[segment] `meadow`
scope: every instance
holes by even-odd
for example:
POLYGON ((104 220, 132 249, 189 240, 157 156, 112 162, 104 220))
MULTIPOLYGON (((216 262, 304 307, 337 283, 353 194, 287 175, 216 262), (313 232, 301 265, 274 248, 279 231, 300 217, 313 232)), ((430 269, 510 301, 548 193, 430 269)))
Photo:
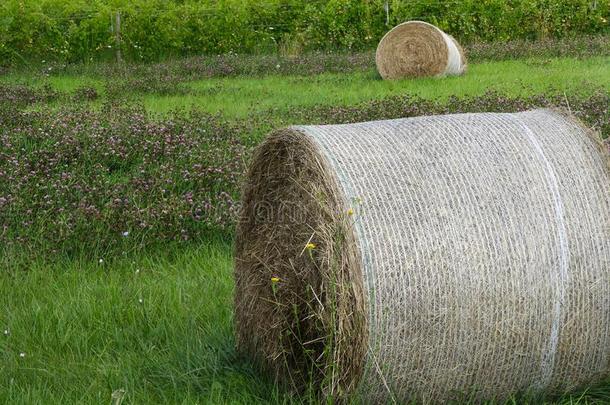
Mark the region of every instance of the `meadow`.
MULTIPOLYGON (((610 136, 610 54, 581 55, 584 45, 565 55, 531 53, 518 58, 497 51, 471 49, 475 56, 465 77, 381 82, 370 63, 370 53, 343 55, 316 54, 302 59, 272 57, 198 58, 164 62, 154 65, 51 65, 30 69, 9 69, 0 75, 0 298, 5 309, 0 314, 0 398, 6 403, 294 403, 313 403, 313 398, 285 393, 235 352, 232 319, 232 232, 239 206, 239 188, 252 149, 272 128, 299 123, 338 123, 455 112, 514 111, 537 107, 566 107, 603 136, 610 136)), ((610 382, 558 398, 543 399, 546 403, 583 404, 610 402, 610 382)), ((513 398, 509 403, 523 403, 523 398, 513 398)))

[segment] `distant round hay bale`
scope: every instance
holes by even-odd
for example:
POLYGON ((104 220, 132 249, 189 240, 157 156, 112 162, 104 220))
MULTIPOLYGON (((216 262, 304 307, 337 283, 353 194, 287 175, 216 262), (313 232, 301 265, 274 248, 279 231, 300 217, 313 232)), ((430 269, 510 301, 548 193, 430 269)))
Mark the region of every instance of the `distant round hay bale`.
POLYGON ((411 400, 432 403, 468 398, 505 400, 510 394, 529 391, 557 393, 605 378, 610 372, 610 171, 607 151, 590 137, 590 131, 562 111, 536 110, 515 114, 483 113, 424 117, 330 126, 298 126, 276 131, 257 149, 248 173, 243 196, 243 209, 236 236, 235 267, 235 318, 237 347, 290 386, 315 388, 321 396, 345 399, 358 393, 365 403, 407 402, 411 400))
POLYGON ((395 79, 426 76, 460 75, 465 72, 467 65, 463 50, 456 40, 433 25, 422 21, 409 21, 396 26, 383 37, 378 46, 376 53, 376 66, 383 79, 395 79))

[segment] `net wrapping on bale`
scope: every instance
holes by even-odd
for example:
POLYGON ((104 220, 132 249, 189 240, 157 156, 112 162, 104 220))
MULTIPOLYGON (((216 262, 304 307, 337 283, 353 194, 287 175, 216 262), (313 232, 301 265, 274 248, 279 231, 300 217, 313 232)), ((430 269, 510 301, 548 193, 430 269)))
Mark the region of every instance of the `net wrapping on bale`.
POLYGON ((344 125, 294 127, 274 133, 259 149, 251 167, 244 193, 244 215, 238 227, 236 247, 236 324, 238 346, 291 384, 311 377, 327 396, 343 396, 357 392, 370 402, 415 400, 437 402, 468 396, 501 399, 513 393, 527 391, 562 392, 606 377, 610 369, 610 174, 604 150, 580 124, 565 114, 546 109, 513 114, 485 113, 424 117, 344 125), (276 210, 287 205, 297 207, 289 211, 298 220, 278 220, 276 210), (274 215, 255 215, 261 204, 274 215))
POLYGON ((462 48, 454 38, 433 25, 422 21, 409 21, 395 27, 387 33, 380 41, 376 51, 376 65, 381 77, 385 79, 396 79, 413 77, 428 76, 460 75, 466 71, 467 67, 466 59, 462 48))

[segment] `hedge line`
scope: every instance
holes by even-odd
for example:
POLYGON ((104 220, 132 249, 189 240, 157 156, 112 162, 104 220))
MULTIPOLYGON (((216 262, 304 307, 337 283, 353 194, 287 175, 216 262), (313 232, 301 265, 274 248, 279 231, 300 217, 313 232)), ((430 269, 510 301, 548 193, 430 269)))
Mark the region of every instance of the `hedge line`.
POLYGON ((121 49, 124 59, 150 61, 179 55, 278 52, 292 54, 315 50, 372 49, 390 26, 409 19, 423 19, 439 26, 465 43, 547 38, 561 38, 587 34, 610 33, 610 0, 389 0, 389 14, 385 10, 383 0, 63 0, 4 0, 0 5, 0 65, 28 63, 45 60, 75 62, 114 58, 116 49, 114 20, 117 10, 121 12, 121 49))

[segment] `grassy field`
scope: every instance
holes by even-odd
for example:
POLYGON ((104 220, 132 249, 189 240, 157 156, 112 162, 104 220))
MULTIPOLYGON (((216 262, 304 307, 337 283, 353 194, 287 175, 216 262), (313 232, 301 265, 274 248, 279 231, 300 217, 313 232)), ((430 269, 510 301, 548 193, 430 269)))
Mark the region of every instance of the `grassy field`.
MULTIPOLYGON (((407 94, 427 99, 444 100, 451 96, 476 96, 492 89, 508 96, 521 96, 551 92, 564 93, 568 96, 590 92, 594 89, 610 89, 610 55, 593 58, 560 58, 513 60, 480 63, 469 66, 469 73, 463 77, 423 78, 414 80, 382 81, 373 70, 343 74, 326 73, 314 76, 299 76, 271 75, 259 77, 242 76, 226 78, 211 78, 176 83, 175 94, 158 94, 154 91, 149 92, 126 88, 120 95, 138 100, 151 112, 163 114, 176 109, 190 109, 195 107, 211 113, 218 113, 228 118, 244 118, 250 115, 270 110, 279 115, 288 108, 296 107, 352 105, 360 102, 407 94)), ((17 83, 34 86, 50 85, 53 89, 64 92, 71 92, 88 85, 104 95, 105 78, 97 76, 52 75, 47 77, 39 75, 22 75, 10 74, 0 78, 0 83, 17 83)), ((100 106, 100 101, 92 101, 93 105, 100 106)), ((149 80, 162 80, 154 77, 149 80)))
POLYGON ((221 241, 187 249, 169 250, 155 255, 123 258, 110 262, 58 262, 52 266, 34 262, 28 272, 3 271, 0 277, 0 302, 2 306, 0 346, 2 361, 0 368, 0 403, 110 403, 113 396, 124 394, 125 403, 151 404, 156 403, 253 403, 286 402, 272 386, 251 370, 250 365, 235 356, 231 320, 232 265, 230 247, 221 241))
MULTIPOLYGON (((4 309, 0 314, 0 352, 0 403, 201 403, 208 404, 297 403, 309 400, 282 393, 235 353, 232 320, 232 268, 231 243, 222 237, 116 257, 96 257, 85 260, 56 257, 32 257, 25 270, 22 265, 11 267, 11 257, 2 257, 4 268, 0 273, 0 303, 4 309)), ((373 71, 309 76, 278 76, 215 78, 177 82, 175 95, 135 90, 125 96, 144 105, 151 113, 164 115, 175 109, 199 108, 231 120, 263 115, 284 123, 286 111, 295 108, 319 106, 343 106, 400 95, 415 95, 432 100, 444 100, 450 97, 479 95, 493 89, 509 96, 532 95, 547 92, 564 94, 567 99, 596 90, 610 91, 610 56, 585 59, 533 59, 473 64, 465 77, 389 82, 380 81, 373 71)), ((0 83, 17 83, 35 86, 49 85, 56 90, 69 93, 84 86, 92 87, 102 95, 98 99, 84 102, 83 108, 99 108, 108 96, 106 78, 94 76, 11 74, 0 77, 0 83)), ((610 403, 610 387, 604 386, 549 401, 564 404, 610 403)), ((60 98, 49 103, 54 108, 65 104, 60 98)), ((43 108, 35 104, 30 109, 43 108)))
POLYGON ((460 77, 450 77, 440 80, 433 78, 424 78, 416 80, 386 81, 379 79, 375 71, 347 74, 325 74, 313 77, 296 77, 274 76, 259 78, 245 78, 213 79, 191 82, 186 85, 195 92, 191 95, 175 96, 148 96, 142 101, 149 111, 166 112, 171 109, 198 106, 210 112, 223 114, 232 117, 244 117, 253 112, 259 112, 270 109, 282 109, 289 106, 305 107, 317 105, 348 105, 395 95, 408 94, 430 99, 444 100, 450 96, 467 96, 480 95, 492 88, 509 96, 535 94, 551 90, 569 93, 582 92, 601 87, 610 90, 610 56, 590 59, 580 60, 571 58, 540 60, 488 62, 470 66, 470 74, 460 77))

